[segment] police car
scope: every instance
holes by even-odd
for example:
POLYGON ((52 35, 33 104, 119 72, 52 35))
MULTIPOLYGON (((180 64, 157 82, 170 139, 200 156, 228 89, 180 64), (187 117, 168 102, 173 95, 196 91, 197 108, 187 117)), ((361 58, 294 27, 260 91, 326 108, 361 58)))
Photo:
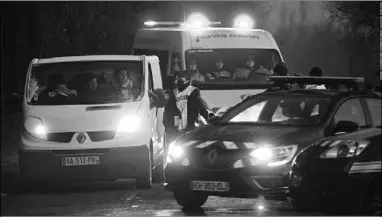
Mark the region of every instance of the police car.
POLYGON ((190 208, 202 206, 210 195, 229 197, 257 197, 261 195, 268 199, 285 200, 288 192, 289 175, 292 161, 298 151, 320 139, 331 136, 338 132, 353 132, 365 127, 380 124, 380 99, 373 93, 362 89, 363 80, 359 78, 336 78, 278 77, 271 77, 275 86, 282 86, 283 82, 293 83, 326 84, 330 85, 341 84, 350 88, 342 91, 330 89, 299 89, 285 90, 276 88, 247 98, 227 111, 222 117, 218 117, 209 124, 198 128, 179 137, 169 145, 165 170, 166 181, 165 188, 174 193, 174 197, 181 206, 190 208))
POLYGON ((358 132, 336 136, 321 140, 301 151, 294 160, 290 176, 290 190, 291 202, 294 208, 301 211, 322 211, 352 214, 371 215, 381 215, 381 128, 376 128, 366 129, 358 132))

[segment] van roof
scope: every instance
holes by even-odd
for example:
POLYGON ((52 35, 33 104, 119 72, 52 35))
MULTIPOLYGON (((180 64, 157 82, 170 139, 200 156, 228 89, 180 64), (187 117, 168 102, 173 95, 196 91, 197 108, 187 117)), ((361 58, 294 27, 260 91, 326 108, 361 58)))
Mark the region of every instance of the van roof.
MULTIPOLYGON (((45 64, 52 63, 69 62, 90 61, 124 61, 122 60, 131 61, 139 61, 143 60, 144 56, 132 55, 85 55, 81 56, 70 56, 56 57, 40 59, 35 59, 32 64, 45 64)), ((145 58, 154 58, 159 59, 156 57, 152 56, 148 56, 145 58)))
POLYGON ((269 33, 269 32, 263 29, 246 29, 244 30, 236 28, 222 27, 210 27, 193 29, 181 27, 182 26, 176 26, 172 27, 161 27, 147 28, 143 28, 138 31, 156 31, 181 32, 185 32, 190 33, 194 31, 208 31, 212 32, 215 31, 219 31, 223 30, 224 31, 243 32, 258 32, 269 33))

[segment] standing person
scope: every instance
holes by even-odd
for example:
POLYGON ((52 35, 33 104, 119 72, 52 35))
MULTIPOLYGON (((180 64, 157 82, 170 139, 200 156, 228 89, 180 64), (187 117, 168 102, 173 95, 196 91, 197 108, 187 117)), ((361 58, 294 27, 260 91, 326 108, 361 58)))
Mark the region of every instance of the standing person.
MULTIPOLYGON (((309 76, 316 77, 322 77, 323 75, 323 71, 320 67, 316 66, 315 66, 310 70, 309 75, 309 76)), ((326 89, 325 85, 306 85, 306 89, 326 89)))
POLYGON ((276 63, 273 69, 273 75, 276 76, 287 76, 288 74, 288 68, 286 63, 281 61, 276 63))
POLYGON ((178 127, 178 132, 186 132, 191 130, 195 128, 199 118, 201 115, 206 121, 214 115, 210 113, 206 105, 201 98, 199 89, 191 85, 191 77, 187 71, 179 72, 175 81, 176 83, 176 88, 173 92, 173 101, 176 105, 177 110, 174 121, 174 125, 178 127))

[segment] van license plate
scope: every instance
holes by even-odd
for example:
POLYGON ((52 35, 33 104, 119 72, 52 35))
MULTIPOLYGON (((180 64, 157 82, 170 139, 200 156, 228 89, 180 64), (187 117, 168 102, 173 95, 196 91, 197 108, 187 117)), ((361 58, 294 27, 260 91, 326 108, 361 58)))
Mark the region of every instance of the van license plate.
POLYGON ((63 157, 62 160, 62 165, 65 166, 73 166, 90 165, 99 165, 100 163, 100 156, 85 156, 81 157, 63 157))
POLYGON ((230 189, 230 183, 228 182, 209 181, 208 181, 192 181, 191 184, 191 190, 196 191, 202 191, 219 192, 228 192, 230 189))

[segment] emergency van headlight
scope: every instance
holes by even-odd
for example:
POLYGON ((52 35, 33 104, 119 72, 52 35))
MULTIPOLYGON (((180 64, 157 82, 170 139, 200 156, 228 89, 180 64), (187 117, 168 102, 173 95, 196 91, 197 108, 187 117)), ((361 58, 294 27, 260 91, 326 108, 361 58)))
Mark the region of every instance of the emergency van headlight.
MULTIPOLYGON (((335 158, 349 158, 359 156, 363 151, 369 144, 371 142, 367 141, 343 141, 338 144, 328 148, 328 149, 323 152, 320 156, 320 158, 324 159, 335 158)), ((331 143, 335 145, 335 141, 331 143)))
POLYGON ((124 134, 133 133, 137 132, 140 128, 141 124, 141 118, 135 115, 130 115, 132 116, 126 116, 122 117, 117 127, 117 134, 124 134))
POLYGON ((24 123, 24 127, 27 132, 33 136, 40 139, 47 140, 47 132, 46 127, 43 123, 41 119, 34 117, 30 117, 26 119, 24 123))
POLYGON ((236 17, 234 21, 234 26, 235 28, 244 29, 249 29, 253 28, 254 23, 252 19, 247 15, 240 15, 236 17))
POLYGON ((170 163, 175 160, 177 160, 184 156, 184 149, 180 145, 176 144, 176 141, 173 142, 169 144, 169 145, 167 157, 167 162, 170 163))
POLYGON ((298 146, 296 145, 291 145, 287 146, 282 146, 278 147, 268 146, 264 146, 256 149, 251 152, 250 155, 257 160, 266 164, 269 166, 276 166, 283 165, 290 162, 293 158, 298 150, 298 146))

